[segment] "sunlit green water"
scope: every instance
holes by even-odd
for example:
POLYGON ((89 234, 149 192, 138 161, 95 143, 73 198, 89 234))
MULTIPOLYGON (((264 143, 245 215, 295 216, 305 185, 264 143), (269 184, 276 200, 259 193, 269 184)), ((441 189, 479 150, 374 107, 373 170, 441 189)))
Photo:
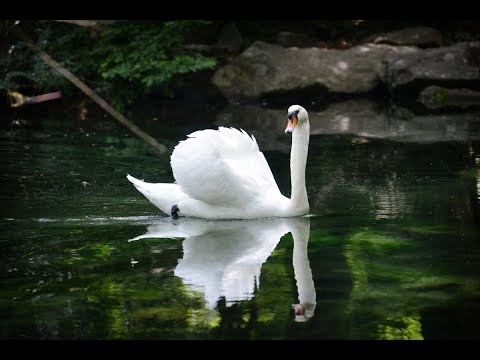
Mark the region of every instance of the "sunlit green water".
MULTIPOLYGON (((352 134, 312 134, 307 169, 307 184, 312 216, 300 219, 220 222, 182 219, 174 221, 158 212, 125 178, 126 173, 155 182, 172 182, 168 154, 160 155, 107 118, 78 121, 66 117, 29 119, 28 126, 9 124, 0 131, 0 161, 2 173, 0 224, 0 339, 412 339, 479 338, 480 306, 480 205, 480 142, 474 138, 456 141, 425 143, 376 139, 363 140, 352 134), (295 316, 292 306, 307 301, 307 317, 295 316)), ((138 122, 170 149, 191 131, 229 122, 214 111, 196 123, 189 112, 162 110, 157 120, 143 119, 138 122)), ((281 132, 257 137, 282 191, 289 195, 289 139, 281 132)), ((284 117, 277 119, 284 126, 284 117)))

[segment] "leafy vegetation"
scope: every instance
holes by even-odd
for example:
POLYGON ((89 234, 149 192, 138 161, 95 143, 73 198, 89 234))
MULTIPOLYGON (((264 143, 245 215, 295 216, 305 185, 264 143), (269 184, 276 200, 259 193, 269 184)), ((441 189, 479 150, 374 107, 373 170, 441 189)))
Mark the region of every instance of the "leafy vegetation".
POLYGON ((94 89, 107 94, 106 98, 118 109, 122 110, 140 97, 149 93, 158 88, 162 89, 166 95, 171 94, 171 87, 176 75, 212 68, 217 64, 215 59, 184 48, 186 34, 209 23, 205 21, 184 20, 180 21, 120 21, 99 30, 55 22, 41 22, 20 23, 16 25, 11 21, 6 21, 2 24, 5 29, 8 44, 2 51, 6 54, 0 58, 0 89, 5 91, 12 90, 30 91, 69 90, 72 85, 44 63, 40 58, 27 49, 23 43, 11 36, 8 31, 9 27, 16 26, 30 34, 36 34, 36 45, 47 52, 64 66, 94 89))

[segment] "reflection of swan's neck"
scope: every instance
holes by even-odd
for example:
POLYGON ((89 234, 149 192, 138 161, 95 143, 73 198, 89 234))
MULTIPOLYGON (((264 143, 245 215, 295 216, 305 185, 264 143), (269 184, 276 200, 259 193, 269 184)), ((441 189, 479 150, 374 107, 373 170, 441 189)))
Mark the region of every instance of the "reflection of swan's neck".
POLYGON ((305 181, 305 172, 308 152, 310 127, 308 120, 296 127, 292 134, 292 143, 290 164, 291 178, 291 196, 292 206, 302 214, 308 213, 309 207, 305 181))
POLYGON ((294 276, 295 276, 297 287, 299 303, 305 308, 305 312, 303 316, 297 316, 296 321, 305 321, 311 318, 314 314, 316 303, 316 293, 311 269, 308 257, 308 243, 310 231, 309 221, 305 218, 308 222, 308 226, 296 227, 292 231, 292 235, 294 240, 293 257, 294 276))

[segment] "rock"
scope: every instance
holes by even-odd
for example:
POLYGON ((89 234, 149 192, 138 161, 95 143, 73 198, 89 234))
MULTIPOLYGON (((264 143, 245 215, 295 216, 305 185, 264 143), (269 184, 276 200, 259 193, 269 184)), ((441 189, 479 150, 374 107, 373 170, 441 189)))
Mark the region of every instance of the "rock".
POLYGON ((276 36, 276 42, 280 45, 286 47, 314 47, 319 46, 318 41, 302 33, 287 32, 279 32, 276 36))
POLYGON ((443 37, 439 31, 430 27, 411 27, 413 28, 408 28, 397 31, 377 34, 369 36, 360 42, 361 44, 368 43, 413 46, 425 47, 430 46, 440 46, 443 42, 443 37))
MULTIPOLYGON (((342 93, 365 93, 375 88, 380 82, 380 74, 382 70, 382 61, 392 50, 386 45, 372 45, 360 46, 346 50, 334 50, 315 48, 302 48, 294 47, 286 48, 260 41, 256 41, 230 63, 219 69, 214 75, 212 80, 230 102, 235 103, 250 101, 271 93, 298 89, 321 84, 327 91, 342 93)), ((401 52, 414 51, 404 47, 397 50, 401 52)))
POLYGON ((456 89, 452 89, 436 86, 429 86, 420 93, 418 101, 430 109, 437 109, 445 107, 459 107, 464 108, 475 105, 480 105, 480 92, 464 88, 456 89))
POLYGON ((386 62, 386 78, 383 80, 388 83, 390 87, 395 88, 417 80, 444 81, 444 82, 461 80, 478 82, 480 79, 480 42, 472 42, 470 43, 458 43, 449 47, 421 50, 404 53, 398 56, 392 56, 386 62))
POLYGON ((272 94, 297 90, 320 85, 327 92, 353 94, 366 93, 383 84, 393 89, 417 80, 447 81, 460 80, 478 81, 480 77, 479 69, 480 57, 480 42, 459 43, 454 46, 423 50, 415 47, 368 44, 358 46, 345 50, 294 47, 286 48, 260 41, 256 41, 242 53, 226 65, 218 69, 211 80, 231 103, 247 102, 272 94))

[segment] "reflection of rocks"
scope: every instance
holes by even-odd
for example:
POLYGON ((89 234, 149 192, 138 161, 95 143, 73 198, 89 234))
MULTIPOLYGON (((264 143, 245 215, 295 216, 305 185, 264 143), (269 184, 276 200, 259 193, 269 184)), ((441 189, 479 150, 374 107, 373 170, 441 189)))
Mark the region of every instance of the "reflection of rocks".
POLYGON ((425 46, 440 46, 442 43, 442 35, 438 30, 428 27, 412 27, 396 31, 385 33, 371 35, 364 39, 361 43, 368 43, 398 45, 410 45, 422 47, 425 46))
POLYGON ((376 220, 385 219, 406 218, 414 212, 414 202, 410 196, 410 199, 406 192, 398 190, 399 186, 396 177, 387 179, 385 186, 374 192, 370 198, 371 202, 372 214, 376 220))
POLYGON ((428 108, 435 109, 446 107, 456 107, 465 108, 474 105, 480 105, 480 92, 467 89, 452 89, 435 86, 429 86, 420 93, 418 101, 423 104, 428 108))
MULTIPOLYGON (((399 141, 426 142, 451 141, 471 140, 480 138, 480 134, 478 130, 480 126, 480 113, 473 113, 469 114, 430 115, 422 116, 417 116, 409 121, 395 121, 393 118, 391 123, 383 137, 399 141)), ((382 137, 381 133, 370 135, 377 137, 382 137)))
POLYGON ((382 111, 372 102, 365 100, 360 100, 332 104, 326 111, 310 114, 311 128, 311 134, 349 133, 372 138, 383 138, 400 141, 427 142, 463 140, 479 138, 480 113, 432 115, 415 115, 406 109, 396 107, 393 112, 382 111))
MULTIPOLYGON (((394 108, 391 112, 383 109, 373 102, 366 100, 352 100, 331 104, 325 111, 317 112, 309 111, 309 116, 312 135, 323 134, 354 134, 362 137, 383 138, 401 141, 426 142, 478 139, 480 135, 480 112, 475 112, 464 114, 416 115, 404 108, 394 108)), ((248 106, 237 106, 229 105, 220 112, 215 123, 220 126, 228 126, 239 127, 254 135, 262 150, 273 150, 285 152, 290 152, 290 139, 283 134, 286 124, 286 110, 267 109, 252 105, 248 106)))
POLYGON ((281 151, 289 154, 291 148, 290 137, 285 136, 284 130, 286 126, 286 111, 282 111, 275 109, 267 109, 253 105, 239 106, 227 105, 217 116, 216 125, 220 126, 235 127, 241 128, 249 134, 253 134, 257 141, 262 151, 281 151))
POLYGON ((417 80, 436 81, 456 81, 460 80, 478 82, 480 75, 478 64, 478 54, 480 50, 480 43, 459 43, 452 46, 422 50, 415 47, 368 44, 354 47, 346 50, 322 49, 317 47, 305 48, 291 47, 287 48, 277 45, 256 41, 230 63, 220 68, 211 80, 232 103, 248 101, 279 92, 294 91, 315 86, 319 86, 329 92, 354 94, 370 92, 383 83, 393 89, 410 83, 417 80))

